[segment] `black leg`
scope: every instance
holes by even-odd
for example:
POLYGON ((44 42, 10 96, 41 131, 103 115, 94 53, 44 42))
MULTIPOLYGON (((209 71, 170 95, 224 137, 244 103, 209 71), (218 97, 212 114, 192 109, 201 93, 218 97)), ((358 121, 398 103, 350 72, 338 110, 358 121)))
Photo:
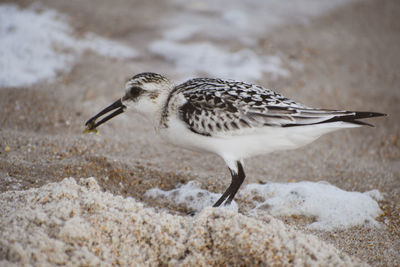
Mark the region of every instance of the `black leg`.
POLYGON ((243 182, 245 178, 245 175, 242 164, 238 161, 237 162, 237 173, 235 172, 231 169, 230 170, 232 177, 232 181, 230 185, 224 193, 213 206, 214 207, 219 207, 228 197, 228 199, 225 203, 225 205, 230 204, 238 190, 243 182))
POLYGON ((233 181, 232 182, 231 184, 224 193, 213 206, 214 207, 219 207, 222 203, 231 193, 233 181))

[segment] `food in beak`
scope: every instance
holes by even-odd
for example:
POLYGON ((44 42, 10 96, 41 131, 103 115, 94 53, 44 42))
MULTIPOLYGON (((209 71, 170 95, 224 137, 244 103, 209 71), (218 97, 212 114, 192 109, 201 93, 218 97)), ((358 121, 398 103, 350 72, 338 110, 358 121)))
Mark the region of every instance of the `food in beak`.
POLYGON ((84 133, 88 133, 93 132, 98 133, 97 129, 96 128, 100 125, 104 123, 114 117, 124 112, 126 108, 126 106, 122 104, 121 98, 106 108, 93 117, 91 118, 85 123, 86 127, 84 131, 84 133), (96 122, 96 119, 107 113, 114 110, 116 110, 114 112, 100 120, 100 121, 96 122))

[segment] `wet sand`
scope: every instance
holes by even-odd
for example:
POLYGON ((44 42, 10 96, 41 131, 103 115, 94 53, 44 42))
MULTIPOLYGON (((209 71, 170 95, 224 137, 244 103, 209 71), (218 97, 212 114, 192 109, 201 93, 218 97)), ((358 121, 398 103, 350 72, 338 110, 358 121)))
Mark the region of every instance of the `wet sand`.
MULTIPOLYGON (((297 150, 271 154, 246 161, 247 183, 272 181, 277 182, 302 181, 326 181, 344 190, 363 192, 377 188, 385 197, 379 204, 384 213, 379 220, 384 226, 378 229, 355 227, 344 231, 322 232, 305 230, 303 218, 280 218, 286 225, 317 236, 340 251, 372 265, 400 265, 400 217, 400 104, 400 57, 398 46, 400 42, 400 5, 398 1, 363 1, 342 7, 325 16, 314 19, 306 25, 284 25, 269 32, 256 48, 266 54, 278 54, 283 58, 296 60, 303 64, 303 69, 293 70, 290 77, 271 81, 267 76, 257 83, 272 88, 291 98, 312 106, 327 108, 366 110, 387 113, 389 117, 370 120, 377 128, 366 127, 338 132, 323 137, 311 145, 297 150)), ((82 135, 83 125, 86 120, 120 95, 123 84, 133 74, 145 71, 158 71, 173 79, 178 77, 171 66, 160 58, 145 52, 135 61, 116 61, 87 52, 68 74, 60 73, 55 82, 44 82, 23 88, 0 88, 0 141, 1 147, 0 160, 1 192, 34 188, 72 176, 78 179, 94 176, 102 189, 115 195, 130 196, 150 207, 165 209, 174 215, 185 215, 187 211, 181 207, 166 206, 142 195, 153 186, 171 190, 178 184, 197 179, 205 189, 214 192, 222 192, 230 182, 229 174, 222 160, 214 156, 199 154, 167 145, 153 134, 150 126, 139 116, 121 116, 100 129, 101 136, 82 135)), ((152 5, 121 0, 116 3, 101 1, 94 13, 91 3, 78 1, 40 1, 43 5, 67 14, 72 18, 71 24, 80 32, 90 31, 128 43, 134 39, 139 49, 143 49, 147 41, 161 35, 156 25, 174 8, 166 4, 152 5)), ((22 6, 28 5, 30 1, 16 1, 22 6)))

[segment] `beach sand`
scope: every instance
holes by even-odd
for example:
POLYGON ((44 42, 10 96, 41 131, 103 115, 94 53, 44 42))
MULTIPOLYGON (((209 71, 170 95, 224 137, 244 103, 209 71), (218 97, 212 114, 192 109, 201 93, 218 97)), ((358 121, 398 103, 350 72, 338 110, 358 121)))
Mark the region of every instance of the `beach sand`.
MULTIPOLYGON (((240 213, 247 204, 238 200, 239 213, 223 209, 206 209, 194 217, 187 216, 185 207, 167 204, 145 196, 147 190, 156 187, 168 190, 193 180, 198 181, 205 190, 222 193, 230 182, 230 175, 223 161, 216 156, 196 153, 168 145, 158 138, 149 124, 140 116, 120 116, 99 129, 101 136, 82 134, 85 121, 121 95, 124 82, 135 74, 146 71, 161 72, 173 79, 192 78, 180 76, 162 57, 153 55, 146 50, 147 43, 162 36, 158 25, 178 7, 163 2, 155 5, 125 0, 92 2, 51 0, 38 3, 68 15, 72 26, 80 35, 88 31, 126 43, 134 42, 141 55, 134 60, 115 60, 87 51, 68 73, 59 73, 55 80, 39 82, 34 85, 0 89, 0 191, 4 192, 0 197, 0 265, 19 264, 94 264, 98 263, 130 265, 136 263, 159 265, 191 264, 284 265, 352 265, 393 266, 400 265, 400 51, 400 2, 395 0, 374 1, 370 0, 350 3, 304 23, 281 25, 273 28, 251 48, 265 55, 278 54, 291 72, 290 76, 273 79, 267 75, 256 82, 305 104, 314 107, 382 112, 389 116, 368 120, 376 126, 345 130, 324 136, 312 144, 298 150, 275 153, 246 160, 246 183, 324 181, 345 190, 363 192, 378 188, 385 200, 378 201, 383 213, 377 220, 382 224, 378 229, 361 226, 332 231, 313 231, 305 227, 310 218, 268 216, 256 218, 240 213), (293 61, 300 63, 302 67, 290 65, 293 61)), ((23 7, 29 6, 31 1, 12 1, 23 7)), ((231 47, 242 50, 243 44, 232 41, 231 47)))

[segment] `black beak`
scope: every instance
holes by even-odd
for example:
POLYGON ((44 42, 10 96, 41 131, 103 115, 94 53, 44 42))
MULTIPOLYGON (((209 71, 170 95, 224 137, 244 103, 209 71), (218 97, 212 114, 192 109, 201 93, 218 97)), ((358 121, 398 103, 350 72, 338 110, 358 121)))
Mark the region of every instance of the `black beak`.
POLYGON ((85 124, 88 130, 93 130, 97 128, 100 125, 104 123, 114 117, 122 113, 123 113, 126 108, 127 107, 122 104, 121 98, 106 108, 104 109, 96 115, 88 120, 85 124), (96 123, 96 119, 105 114, 116 109, 118 109, 112 113, 99 121, 99 122, 96 123))

